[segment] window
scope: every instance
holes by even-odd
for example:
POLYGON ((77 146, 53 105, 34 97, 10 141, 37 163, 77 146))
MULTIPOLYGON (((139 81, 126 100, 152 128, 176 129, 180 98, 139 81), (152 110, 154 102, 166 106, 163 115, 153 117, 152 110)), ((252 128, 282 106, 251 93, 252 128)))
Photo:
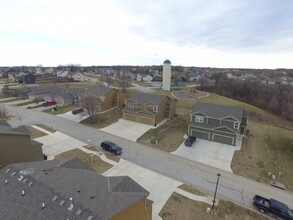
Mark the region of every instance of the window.
POLYGON ((128 108, 134 108, 134 103, 130 102, 128 102, 127 105, 128 108))
POLYGON ((204 118, 205 117, 196 115, 195 118, 195 122, 202 123, 204 123, 204 118))
POLYGON ((153 106, 153 110, 154 112, 158 112, 159 111, 159 107, 157 106, 153 106))
POLYGON ((233 128, 237 130, 239 130, 240 124, 239 122, 234 122, 234 124, 233 128))

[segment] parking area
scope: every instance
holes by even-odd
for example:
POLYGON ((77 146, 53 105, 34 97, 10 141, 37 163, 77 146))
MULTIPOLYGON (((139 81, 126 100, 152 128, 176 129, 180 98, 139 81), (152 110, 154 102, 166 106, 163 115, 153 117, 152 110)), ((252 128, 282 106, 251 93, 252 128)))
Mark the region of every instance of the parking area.
POLYGON ((136 142, 137 139, 146 132, 150 129, 155 127, 150 125, 144 124, 139 123, 126 120, 122 119, 121 118, 118 122, 114 123, 111 125, 104 128, 100 129, 101 130, 114 135, 136 142))
POLYGON ((232 169, 231 168, 231 164, 235 150, 239 150, 241 148, 233 146, 219 143, 205 140, 201 139, 197 139, 195 143, 190 147, 185 146, 183 142, 176 151, 175 151, 171 153, 200 163, 201 163, 214 167, 233 173, 232 169))
POLYGON ((72 111, 68 111, 70 112, 65 112, 67 113, 56 115, 60 117, 65 118, 72 121, 79 122, 89 117, 90 116, 86 113, 79 113, 74 115, 73 113, 72 115, 72 111))

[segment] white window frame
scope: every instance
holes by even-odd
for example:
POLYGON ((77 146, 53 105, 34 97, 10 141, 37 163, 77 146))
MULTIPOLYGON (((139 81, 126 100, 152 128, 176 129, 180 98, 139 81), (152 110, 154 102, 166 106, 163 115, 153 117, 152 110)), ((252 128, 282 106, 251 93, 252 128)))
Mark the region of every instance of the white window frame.
POLYGON ((159 106, 153 106, 153 111, 155 112, 159 112, 159 106))
POLYGON ((134 108, 134 103, 130 102, 127 102, 127 107, 130 108, 134 108))
POLYGON ((200 123, 204 123, 204 117, 199 115, 195 115, 195 122, 200 123))
POLYGON ((233 128, 237 130, 239 130, 240 126, 240 122, 234 122, 233 128))

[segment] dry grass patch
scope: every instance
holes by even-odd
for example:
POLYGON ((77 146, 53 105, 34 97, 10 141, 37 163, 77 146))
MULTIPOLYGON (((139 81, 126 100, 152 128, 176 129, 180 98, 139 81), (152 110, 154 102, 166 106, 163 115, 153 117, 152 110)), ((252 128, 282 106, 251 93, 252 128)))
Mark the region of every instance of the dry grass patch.
POLYGON ((208 193, 204 193, 191 185, 183 184, 178 187, 179 188, 186 191, 187 192, 197 195, 202 196, 206 196, 207 194, 208 193))
POLYGON ((46 130, 52 133, 55 133, 56 131, 56 130, 52 128, 45 125, 39 124, 35 125, 46 130))
POLYGON ((74 149, 60 154, 55 156, 55 160, 61 160, 70 158, 74 157, 78 157, 80 159, 85 163, 91 168, 100 174, 101 174, 113 167, 112 165, 105 162, 100 159, 101 158, 93 154, 92 161, 91 158, 91 154, 86 153, 78 149, 74 149))
POLYGON ((194 201, 179 194, 173 193, 164 206, 161 211, 159 215, 161 216, 163 220, 192 220, 197 219, 202 220, 200 219, 207 220, 233 220, 237 219, 252 220, 258 219, 259 220, 268 220, 269 218, 257 212, 250 209, 247 209, 234 203, 227 201, 220 200, 218 206, 215 206, 214 210, 216 215, 206 213, 206 209, 211 206, 205 203, 194 201))
MULTIPOLYGON (((112 153, 104 151, 104 154, 107 158, 116 162, 119 163, 120 159, 118 156, 112 154, 112 153)), ((97 147, 89 146, 87 146, 85 147, 93 151, 97 151, 97 152, 99 151, 95 148, 97 147)))
POLYGON ((41 131, 30 126, 24 126, 30 131, 31 137, 31 139, 34 139, 40 137, 46 136, 47 134, 41 131))
POLYGON ((271 179, 268 175, 268 171, 277 176, 276 179, 286 185, 288 189, 293 190, 293 134, 292 130, 270 125, 264 124, 260 122, 250 121, 248 125, 250 132, 248 137, 244 139, 241 150, 234 153, 234 155, 231 166, 234 173, 259 181, 268 183, 271 179), (281 176, 278 175, 281 170, 281 176))

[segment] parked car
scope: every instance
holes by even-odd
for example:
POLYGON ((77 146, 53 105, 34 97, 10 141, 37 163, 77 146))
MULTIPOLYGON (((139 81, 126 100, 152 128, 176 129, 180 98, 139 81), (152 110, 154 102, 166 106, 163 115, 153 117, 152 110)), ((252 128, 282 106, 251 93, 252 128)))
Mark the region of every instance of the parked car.
POLYGON ((81 108, 79 108, 77 109, 72 110, 72 114, 75 115, 83 112, 85 110, 81 108))
POLYGON ((266 213, 282 219, 289 220, 293 220, 293 210, 289 208, 288 207, 287 205, 277 200, 273 199, 268 199, 258 195, 255 195, 253 198, 253 205, 258 208, 258 210, 262 213, 266 213))
POLYGON ((47 101, 43 103, 43 107, 44 106, 46 107, 56 105, 56 102, 54 101, 47 101))
POLYGON ((185 143, 184 141, 185 146, 191 146, 195 143, 196 139, 196 137, 192 136, 188 136, 185 141, 185 143))
POLYGON ((122 148, 120 147, 116 144, 110 141, 103 141, 101 144, 102 149, 106 151, 108 151, 112 153, 117 155, 121 155, 122 153, 122 148))

